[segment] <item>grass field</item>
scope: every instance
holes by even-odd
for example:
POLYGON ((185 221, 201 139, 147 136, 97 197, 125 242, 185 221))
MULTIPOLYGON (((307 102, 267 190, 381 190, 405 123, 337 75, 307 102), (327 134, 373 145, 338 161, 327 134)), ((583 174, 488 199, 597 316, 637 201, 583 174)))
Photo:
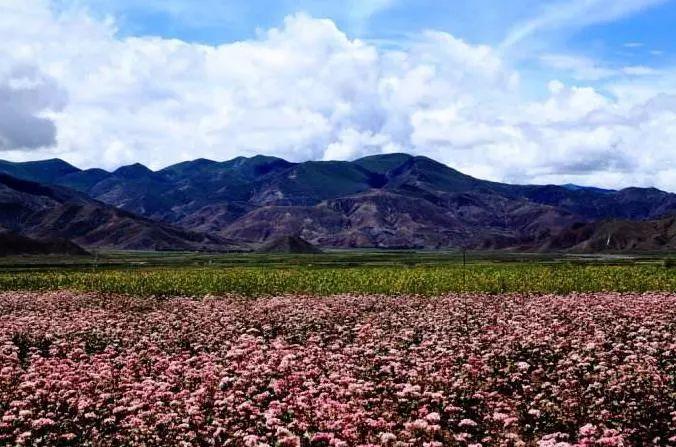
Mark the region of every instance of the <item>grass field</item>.
POLYGON ((5 259, 0 262, 0 290, 29 290, 33 291, 62 290, 90 291, 136 295, 195 296, 210 294, 235 294, 253 296, 288 294, 293 293, 327 295, 347 293, 383 294, 390 295, 417 294, 430 296, 456 292, 507 293, 632 292, 660 291, 676 292, 676 269, 665 267, 664 259, 657 257, 572 257, 560 258, 545 255, 473 254, 467 264, 463 265, 462 255, 456 252, 335 252, 321 255, 208 255, 177 253, 154 254, 144 253, 110 253, 94 258, 39 258, 5 259))
POLYGON ((285 267, 291 265, 300 266, 331 267, 382 266, 437 266, 466 264, 517 264, 532 263, 544 265, 565 264, 606 265, 660 265, 666 262, 676 263, 676 253, 594 254, 548 253, 531 253, 496 251, 480 251, 463 253, 457 250, 398 250, 338 249, 328 250, 321 254, 230 253, 160 252, 136 251, 114 251, 104 250, 92 252, 92 256, 77 257, 52 255, 48 256, 34 256, 0 257, 0 271, 12 271, 24 269, 85 268, 123 268, 172 266, 179 267, 245 267, 285 267))

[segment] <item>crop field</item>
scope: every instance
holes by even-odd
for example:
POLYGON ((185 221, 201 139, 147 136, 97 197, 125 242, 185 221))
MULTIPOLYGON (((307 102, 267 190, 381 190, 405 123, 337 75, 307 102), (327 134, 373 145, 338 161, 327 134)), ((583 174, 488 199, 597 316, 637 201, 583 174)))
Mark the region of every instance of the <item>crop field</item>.
POLYGON ((347 293, 397 295, 412 294, 431 296, 461 292, 490 293, 511 293, 632 292, 662 291, 676 293, 676 269, 654 264, 640 265, 621 265, 512 263, 498 264, 393 266, 369 265, 340 267, 290 264, 278 267, 255 267, 163 266, 128 268, 64 268, 0 270, 0 290, 10 291, 25 290, 35 291, 68 290, 125 294, 137 296, 203 296, 209 294, 234 294, 246 296, 297 294, 329 295, 347 293))
POLYGON ((366 295, 195 298, 150 298, 67 292, 10 292, 0 294, 0 445, 113 445, 352 446, 605 446, 674 445, 676 441, 676 295, 667 293, 625 294, 611 293, 551 295, 503 294, 453 294, 436 297, 366 295))

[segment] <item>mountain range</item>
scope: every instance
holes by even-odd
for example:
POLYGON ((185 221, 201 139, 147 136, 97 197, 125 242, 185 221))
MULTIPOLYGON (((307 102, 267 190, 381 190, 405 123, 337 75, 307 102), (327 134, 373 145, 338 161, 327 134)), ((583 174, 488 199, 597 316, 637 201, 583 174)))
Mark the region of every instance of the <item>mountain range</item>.
POLYGON ((90 198, 85 194, 65 188, 33 182, 6 175, 0 173, 0 230, 45 242, 60 240, 69 240, 83 247, 100 248, 111 248, 133 250, 216 250, 239 249, 242 247, 217 236, 193 232, 167 224, 151 220, 90 198))
POLYGON ((603 251, 676 249, 675 227, 676 195, 652 188, 632 188, 612 190, 571 185, 513 185, 476 179, 428 158, 403 154, 386 154, 351 161, 316 161, 293 163, 274 157, 258 156, 221 162, 202 159, 180 163, 155 172, 137 163, 111 172, 100 169, 81 170, 59 159, 22 163, 0 162, 0 227, 29 237, 69 239, 85 247, 167 250, 248 250, 282 237, 295 236, 322 247, 423 248, 450 248, 603 251))

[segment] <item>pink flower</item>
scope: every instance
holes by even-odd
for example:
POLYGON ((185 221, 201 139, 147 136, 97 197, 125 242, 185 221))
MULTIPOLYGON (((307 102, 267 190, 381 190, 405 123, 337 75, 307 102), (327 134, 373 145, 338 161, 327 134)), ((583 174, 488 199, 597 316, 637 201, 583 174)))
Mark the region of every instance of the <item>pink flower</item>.
POLYGON ((580 428, 579 432, 580 436, 587 437, 589 437, 595 435, 596 431, 596 427, 592 424, 589 423, 580 428))
MULTIPOLYGON (((676 427, 676 411, 668 414, 673 357, 673 310, 676 306, 676 294, 600 294, 487 296, 470 294, 433 297, 399 296, 291 296, 256 298, 225 297, 156 299, 57 292, 53 293, 0 293, 0 445, 54 445, 77 442, 81 438, 96 445, 135 444, 219 445, 225 442, 248 447, 327 445, 331 447, 416 445, 432 447, 457 444, 471 446, 536 444, 540 447, 594 446, 626 446, 630 436, 642 445, 676 442, 670 431, 676 427), (547 426, 581 427, 565 433, 546 433, 547 426), (547 424, 531 422, 547 413, 547 424)), ((444 274, 448 271, 431 268, 429 274, 444 274)))
POLYGON ((47 418, 40 418, 32 422, 32 428, 37 430, 49 428, 55 424, 55 421, 51 419, 47 418))
POLYGON ((466 418, 467 419, 462 419, 459 424, 460 427, 476 427, 478 424, 474 421, 472 419, 468 419, 466 418))
POLYGON ((397 440, 397 436, 395 434, 388 432, 384 433, 381 433, 379 437, 380 438, 380 442, 384 445, 388 445, 393 443, 397 440))
POLYGON ((519 370, 523 372, 528 371, 530 368, 530 364, 526 362, 520 361, 521 362, 517 362, 516 365, 519 370))

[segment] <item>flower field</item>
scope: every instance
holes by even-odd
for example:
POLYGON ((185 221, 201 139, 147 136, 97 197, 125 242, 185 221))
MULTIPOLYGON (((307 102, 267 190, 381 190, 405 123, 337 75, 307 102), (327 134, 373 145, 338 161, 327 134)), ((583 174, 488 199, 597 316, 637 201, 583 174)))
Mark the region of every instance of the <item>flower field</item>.
POLYGON ((52 293, 7 293, 0 295, 0 445, 371 446, 595 446, 676 445, 676 294, 475 295, 451 295, 437 298, 368 296, 246 298, 156 299, 56 292, 52 293))

